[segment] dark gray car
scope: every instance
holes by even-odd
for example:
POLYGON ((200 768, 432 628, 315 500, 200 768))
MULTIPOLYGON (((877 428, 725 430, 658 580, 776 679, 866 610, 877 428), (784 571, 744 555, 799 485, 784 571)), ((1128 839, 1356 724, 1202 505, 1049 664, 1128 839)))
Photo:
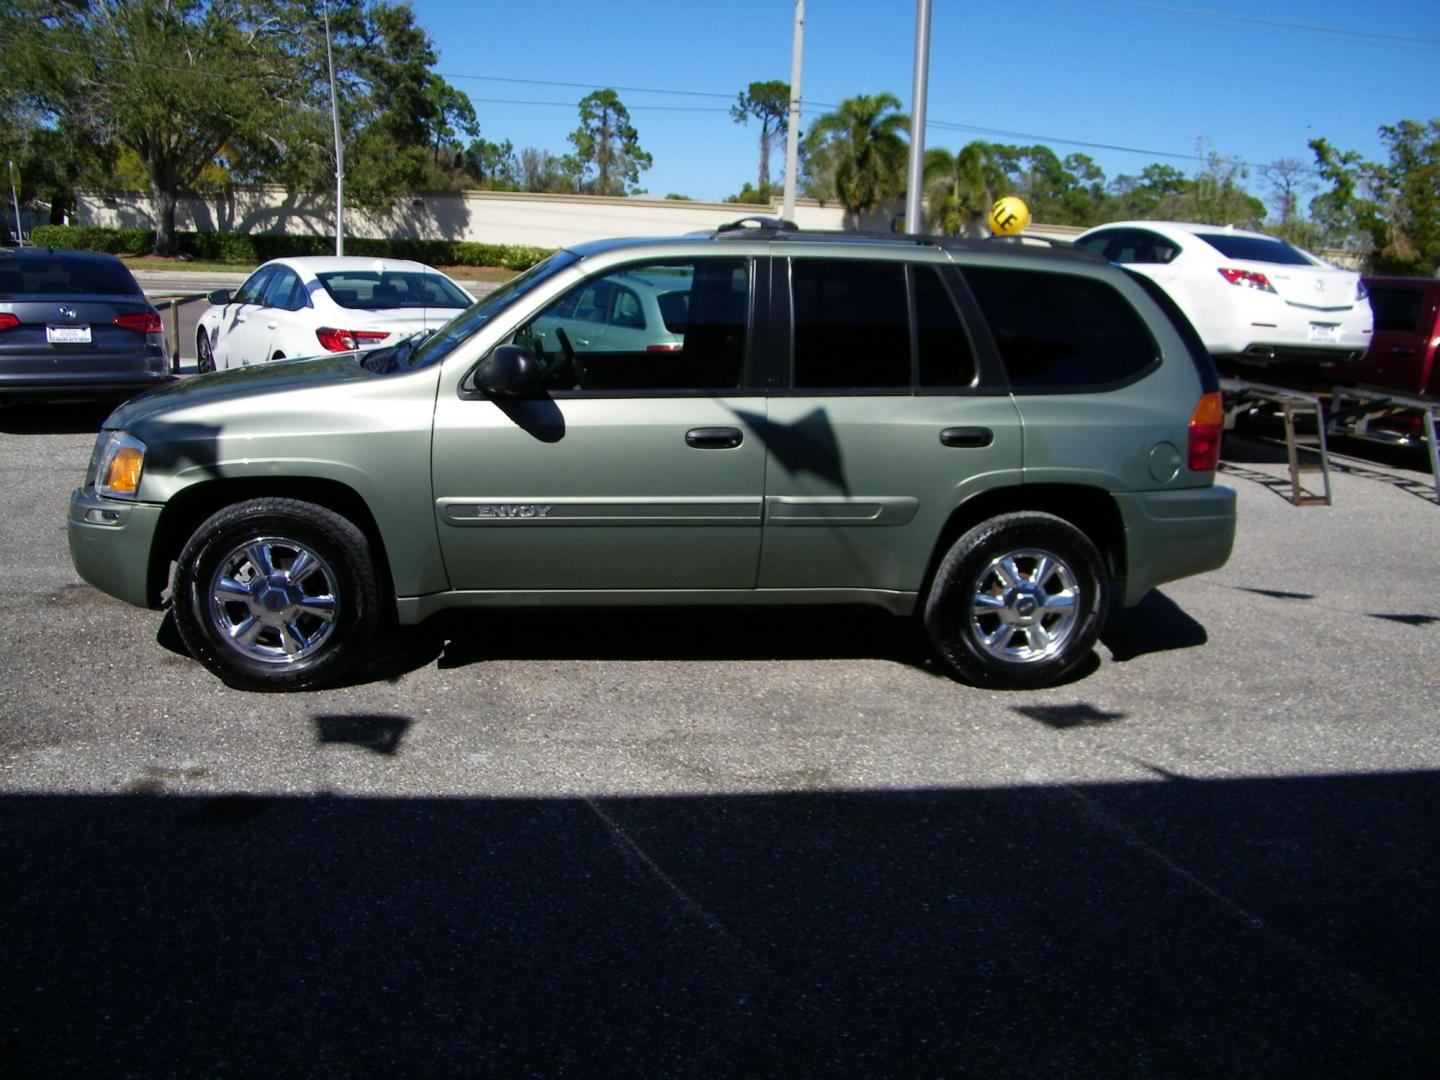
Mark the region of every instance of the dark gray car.
POLYGON ((161 318, 125 266, 111 255, 44 249, 0 250, 0 402, 16 399, 55 401, 123 399, 172 379, 161 318))

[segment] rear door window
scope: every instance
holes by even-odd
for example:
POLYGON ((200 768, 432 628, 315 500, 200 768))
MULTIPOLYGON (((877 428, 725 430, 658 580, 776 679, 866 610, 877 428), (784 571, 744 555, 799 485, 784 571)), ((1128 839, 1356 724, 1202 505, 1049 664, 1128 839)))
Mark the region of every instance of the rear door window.
POLYGON ((968 266, 963 273, 988 323, 1010 381, 1015 392, 1100 389, 1133 380, 1153 368, 1159 361, 1158 347, 1140 316, 1112 286, 1091 277, 1051 272, 968 266))
POLYGON ((790 273, 793 326, 792 386, 796 389, 850 391, 955 388, 973 386, 976 374, 974 352, 962 317, 939 270, 934 265, 851 259, 794 258, 790 273))
POLYGON ((791 283, 794 318, 794 386, 798 388, 910 388, 910 323, 904 263, 835 259, 797 259, 792 262, 791 283))

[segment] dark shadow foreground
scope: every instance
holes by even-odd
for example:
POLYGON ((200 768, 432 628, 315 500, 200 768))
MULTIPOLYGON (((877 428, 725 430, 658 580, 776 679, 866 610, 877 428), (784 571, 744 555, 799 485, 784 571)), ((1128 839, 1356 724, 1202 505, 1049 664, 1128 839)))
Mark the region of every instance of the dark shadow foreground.
MULTIPOLYGON (((1440 773, 1204 782, 1164 776, 1152 782, 1012 789, 609 799, 416 799, 7 796, 0 800, 0 927, 6 950, 0 1059, 11 1076, 424 1075, 1241 1077, 1434 1076, 1440 1008, 1440 773)), ((325 719, 321 738, 368 739, 325 719)))

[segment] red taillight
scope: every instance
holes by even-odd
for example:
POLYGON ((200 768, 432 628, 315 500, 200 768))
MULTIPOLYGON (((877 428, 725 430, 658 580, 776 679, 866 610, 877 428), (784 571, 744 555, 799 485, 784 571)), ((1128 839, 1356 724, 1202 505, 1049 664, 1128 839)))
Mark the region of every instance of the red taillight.
POLYGON ((1188 432, 1188 468, 1193 471, 1214 471, 1218 466, 1224 422, 1224 408, 1221 392, 1204 393, 1199 400, 1192 415, 1188 432))
POLYGON ((316 330, 317 339, 325 349, 332 352, 341 352, 352 351, 382 341, 391 336, 389 332, 379 331, 353 330, 322 327, 316 330))
POLYGON ((651 353, 658 352, 675 352, 682 351, 684 347, 682 343, 663 343, 647 345, 646 351, 651 353))
POLYGON ((0 313, 0 332, 12 329, 19 326, 21 323, 19 317, 11 313, 0 313))
POLYGON ((1245 286, 1261 291, 1276 292, 1266 276, 1262 273, 1233 268, 1220 268, 1218 272, 1232 285, 1245 286))
POLYGON ((114 320, 114 325, 125 329, 144 334, 158 334, 163 332, 161 317, 156 311, 125 313, 117 316, 114 320))

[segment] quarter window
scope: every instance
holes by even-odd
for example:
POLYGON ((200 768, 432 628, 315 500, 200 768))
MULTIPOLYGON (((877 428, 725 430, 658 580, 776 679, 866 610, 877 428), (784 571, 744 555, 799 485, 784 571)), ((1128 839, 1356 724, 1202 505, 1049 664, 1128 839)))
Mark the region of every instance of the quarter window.
POLYGON ((988 322, 1011 384, 1016 391, 1077 390, 1101 387, 1133 379, 1157 363, 1158 349, 1140 316, 1113 287, 1087 277, 1036 271, 972 267, 963 272, 988 322))

